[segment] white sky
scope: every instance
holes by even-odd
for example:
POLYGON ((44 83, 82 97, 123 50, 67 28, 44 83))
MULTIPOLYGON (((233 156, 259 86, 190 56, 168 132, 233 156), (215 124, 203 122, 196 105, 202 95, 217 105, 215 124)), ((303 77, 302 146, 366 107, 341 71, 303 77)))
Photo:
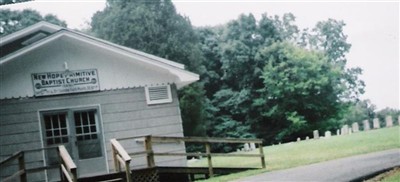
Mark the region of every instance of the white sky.
MULTIPOLYGON (((317 21, 326 20, 330 18, 342 20, 347 24, 344 31, 348 36, 348 40, 352 45, 350 52, 347 56, 348 60, 348 65, 352 67, 356 66, 361 67, 364 71, 361 79, 365 81, 366 85, 366 92, 362 98, 369 99, 380 109, 387 107, 400 109, 400 77, 399 72, 400 68, 399 59, 399 9, 400 5, 399 1, 373 2, 361 2, 331 1, 327 2, 313 1, 304 2, 288 1, 282 2, 278 1, 242 0, 175 0, 174 3, 178 12, 181 14, 189 17, 193 25, 197 26, 216 25, 225 23, 230 20, 235 19, 242 13, 253 13, 257 19, 261 14, 266 12, 270 15, 277 15, 281 16, 285 13, 290 12, 296 16, 296 24, 302 28, 313 28, 317 21)), ((61 19, 67 21, 68 28, 84 28, 91 19, 91 16, 97 11, 102 10, 105 6, 105 0, 61 0, 57 1, 43 0, 37 0, 33 2, 2 6, 1 8, 20 9, 28 8, 35 9, 44 14, 51 13, 56 15, 61 19)))

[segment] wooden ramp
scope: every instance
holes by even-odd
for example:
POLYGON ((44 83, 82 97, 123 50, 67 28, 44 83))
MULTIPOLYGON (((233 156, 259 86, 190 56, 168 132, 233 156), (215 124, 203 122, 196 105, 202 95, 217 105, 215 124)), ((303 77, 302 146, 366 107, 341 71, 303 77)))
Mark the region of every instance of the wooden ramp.
MULTIPOLYGON (((93 181, 116 182, 121 181, 134 182, 164 182, 175 181, 179 182, 192 181, 199 179, 209 178, 217 175, 221 175, 239 172, 252 169, 265 168, 265 158, 262 146, 262 140, 256 139, 211 138, 191 137, 170 137, 145 135, 147 136, 139 136, 120 139, 111 139, 111 145, 113 162, 115 172, 106 174, 98 175, 90 177, 83 177, 79 178, 77 174, 77 166, 64 146, 62 145, 56 147, 60 160, 57 166, 47 166, 31 169, 26 169, 24 154, 29 151, 18 152, 0 162, 0 171, 5 166, 13 163, 17 163, 17 171, 13 174, 1 181, 14 181, 18 179, 22 182, 30 181, 27 178, 27 173, 32 173, 55 167, 60 168, 60 177, 61 181, 77 182, 80 181, 93 181), (165 167, 157 166, 155 162, 155 156, 169 156, 174 157, 178 156, 185 157, 204 157, 207 161, 207 167, 177 167, 167 166, 165 167), (212 161, 212 157, 253 157, 260 158, 261 166, 257 168, 229 168, 213 167, 212 161), (170 153, 160 152, 153 150, 153 142, 166 143, 181 143, 199 143, 205 146, 205 152, 189 153, 170 153), (257 145, 259 150, 259 154, 253 153, 213 153, 211 150, 211 143, 226 143, 243 144, 252 143, 257 145), (144 150, 132 153, 128 153, 120 143, 121 140, 133 140, 131 141, 142 140, 144 143, 144 150), (147 168, 137 169, 130 169, 135 165, 131 165, 132 157, 141 155, 144 156, 147 162, 147 168)), ((46 150, 49 148, 42 148, 37 150, 46 150)))
MULTIPOLYGON (((195 181, 195 179, 204 179, 209 177, 209 169, 206 167, 154 167, 150 168, 136 169, 130 171, 132 175, 132 180, 136 182, 169 182, 173 181, 178 182, 184 182, 195 181)), ((107 174, 88 177, 80 178, 77 180, 80 182, 92 181, 113 182, 127 181, 126 179, 125 172, 119 172, 107 174)), ((258 168, 214 168, 214 175, 224 175, 243 171, 250 170, 258 168)))

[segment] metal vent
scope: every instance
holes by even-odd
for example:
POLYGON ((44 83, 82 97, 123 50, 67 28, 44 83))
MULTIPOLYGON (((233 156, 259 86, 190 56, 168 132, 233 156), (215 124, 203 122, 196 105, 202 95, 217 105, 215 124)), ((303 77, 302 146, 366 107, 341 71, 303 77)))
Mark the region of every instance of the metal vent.
POLYGON ((172 102, 170 86, 168 85, 166 86, 160 86, 150 87, 146 87, 146 95, 147 103, 150 104, 155 104, 172 102))
POLYGON ((149 97, 150 101, 160 100, 167 99, 168 99, 168 90, 166 86, 163 86, 159 87, 150 87, 149 90, 149 97))

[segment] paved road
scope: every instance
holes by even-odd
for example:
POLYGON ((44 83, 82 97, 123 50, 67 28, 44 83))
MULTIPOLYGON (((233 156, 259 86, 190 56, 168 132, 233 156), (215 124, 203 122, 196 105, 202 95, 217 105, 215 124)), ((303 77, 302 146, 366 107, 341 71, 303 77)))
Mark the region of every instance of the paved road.
POLYGON ((362 155, 344 158, 320 163, 283 170, 270 172, 240 179, 235 182, 239 182, 284 181, 325 181, 332 182, 351 181, 384 170, 398 166, 400 166, 400 149, 393 149, 385 151, 362 155))

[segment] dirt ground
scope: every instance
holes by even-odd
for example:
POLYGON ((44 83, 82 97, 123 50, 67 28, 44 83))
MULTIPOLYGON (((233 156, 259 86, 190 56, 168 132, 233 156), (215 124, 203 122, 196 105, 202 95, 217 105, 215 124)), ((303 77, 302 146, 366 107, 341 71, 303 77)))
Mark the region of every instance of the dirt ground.
POLYGON ((400 167, 397 167, 393 169, 384 173, 378 175, 370 179, 365 181, 366 182, 377 182, 381 181, 386 178, 397 173, 400 173, 400 167))

